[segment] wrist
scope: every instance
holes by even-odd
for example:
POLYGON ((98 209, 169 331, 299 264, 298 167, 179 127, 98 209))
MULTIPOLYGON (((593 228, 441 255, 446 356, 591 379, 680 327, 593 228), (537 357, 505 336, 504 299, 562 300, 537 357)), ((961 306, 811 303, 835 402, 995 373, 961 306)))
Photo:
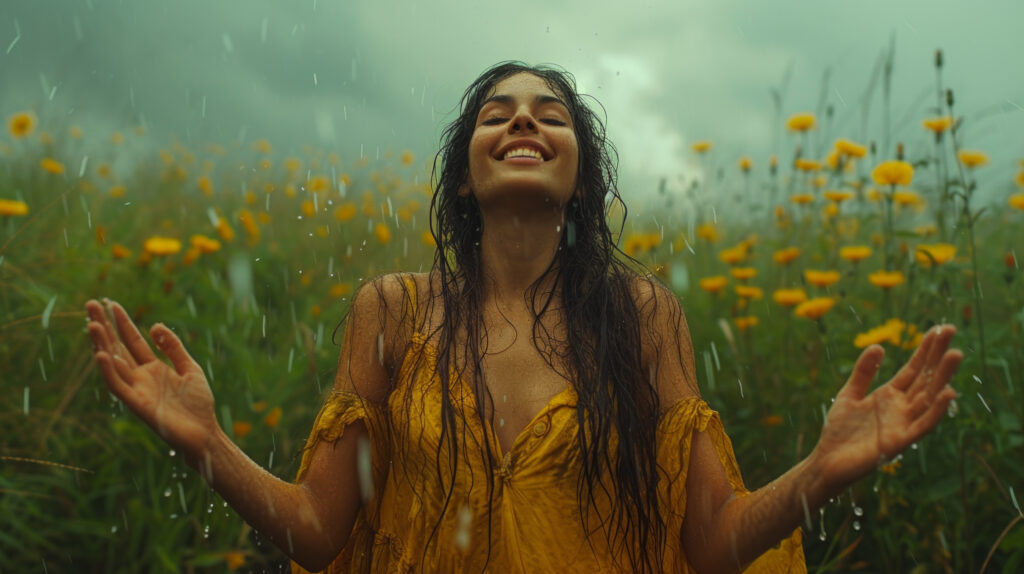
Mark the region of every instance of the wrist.
POLYGON ((185 454, 184 460, 186 464, 205 478, 209 473, 211 461, 222 456, 228 447, 233 444, 220 427, 216 425, 203 439, 198 445, 189 449, 185 454))

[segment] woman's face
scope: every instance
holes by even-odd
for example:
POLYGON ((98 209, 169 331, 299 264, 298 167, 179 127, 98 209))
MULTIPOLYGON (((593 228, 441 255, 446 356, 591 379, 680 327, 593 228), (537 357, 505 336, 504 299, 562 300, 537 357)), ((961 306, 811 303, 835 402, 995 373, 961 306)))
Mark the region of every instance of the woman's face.
POLYGON ((540 78, 528 73, 519 73, 497 83, 487 98, 476 119, 476 125, 469 147, 469 169, 468 188, 463 188, 461 194, 473 194, 483 210, 492 205, 527 206, 533 202, 561 207, 567 203, 575 191, 579 159, 579 151, 571 116, 561 98, 540 78))

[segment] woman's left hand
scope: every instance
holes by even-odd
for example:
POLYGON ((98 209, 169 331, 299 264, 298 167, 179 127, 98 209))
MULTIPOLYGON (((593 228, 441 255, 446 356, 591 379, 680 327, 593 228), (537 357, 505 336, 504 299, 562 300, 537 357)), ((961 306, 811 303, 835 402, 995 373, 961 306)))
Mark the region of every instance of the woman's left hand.
POLYGON ((963 358, 961 351, 948 348, 956 330, 952 325, 940 325, 928 331, 915 353, 892 379, 869 394, 868 390, 881 365, 884 351, 878 344, 867 348, 859 358, 848 381, 837 395, 828 415, 818 444, 810 457, 822 483, 833 495, 900 453, 935 428, 947 411, 948 405, 958 395, 948 384, 963 358))

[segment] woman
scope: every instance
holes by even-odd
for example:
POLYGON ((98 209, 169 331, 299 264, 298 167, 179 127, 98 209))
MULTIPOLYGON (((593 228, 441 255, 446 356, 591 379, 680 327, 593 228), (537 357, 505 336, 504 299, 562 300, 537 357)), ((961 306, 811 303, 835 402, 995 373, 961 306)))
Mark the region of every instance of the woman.
POLYGON ((347 321, 334 389, 313 426, 296 485, 276 479, 246 457, 218 427, 208 383, 177 337, 159 323, 149 333, 174 368, 159 360, 119 305, 108 302, 117 332, 98 301, 87 303, 97 363, 111 390, 179 452, 246 520, 307 570, 360 571, 738 571, 751 564, 762 571, 804 571, 798 526, 810 512, 934 428, 956 393, 947 385, 963 355, 948 348, 955 329, 943 325, 928 332, 914 356, 890 382, 866 395, 884 352, 876 345, 865 350, 831 409, 819 443, 807 459, 764 488, 747 493, 718 417, 699 397, 688 328, 673 293, 621 261, 606 221, 606 205, 619 198, 602 124, 580 98, 568 73, 506 62, 487 71, 465 91, 460 116, 444 131, 431 226, 438 246, 431 274, 383 276, 356 294, 347 321))

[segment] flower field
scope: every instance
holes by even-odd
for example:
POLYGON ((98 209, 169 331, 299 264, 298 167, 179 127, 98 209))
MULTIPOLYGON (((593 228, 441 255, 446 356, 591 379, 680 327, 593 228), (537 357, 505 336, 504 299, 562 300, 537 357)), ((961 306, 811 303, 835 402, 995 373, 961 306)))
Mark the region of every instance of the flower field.
MULTIPOLYGON (((120 301, 142 327, 161 321, 178 332, 211 381, 222 425, 251 457, 280 477, 294 477, 304 440, 333 378, 338 349, 331 337, 359 283, 384 272, 428 270, 435 246, 429 232, 430 162, 407 151, 383 154, 380 159, 350 158, 312 147, 281 152, 267 139, 203 145, 156 142, 141 128, 124 126, 99 147, 84 145, 84 130, 30 103, 6 119, 0 146, 0 456, 0 566, 13 571, 280 571, 285 557, 248 528, 181 460, 107 392, 94 365, 84 326, 84 301, 105 296, 120 301), (126 149, 155 151, 126 163, 126 149)), ((962 121, 951 93, 937 93, 935 103, 913 128, 920 146, 876 144, 868 137, 831 133, 828 114, 794 113, 785 120, 786 146, 776 157, 721 157, 710 139, 694 143, 691 154, 708 177, 629 209, 619 244, 625 254, 643 262, 680 296, 692 332, 701 390, 726 423, 749 488, 763 485, 811 452, 831 398, 845 380, 861 349, 875 343, 887 348, 880 383, 908 358, 929 326, 944 321, 956 324, 965 359, 954 384, 961 395, 937 431, 810 517, 804 527, 805 552, 812 572, 1017 572, 1024 568, 1024 164, 996 166, 958 132, 962 121)), ((609 208, 617 223, 623 211, 617 203, 609 208)))

